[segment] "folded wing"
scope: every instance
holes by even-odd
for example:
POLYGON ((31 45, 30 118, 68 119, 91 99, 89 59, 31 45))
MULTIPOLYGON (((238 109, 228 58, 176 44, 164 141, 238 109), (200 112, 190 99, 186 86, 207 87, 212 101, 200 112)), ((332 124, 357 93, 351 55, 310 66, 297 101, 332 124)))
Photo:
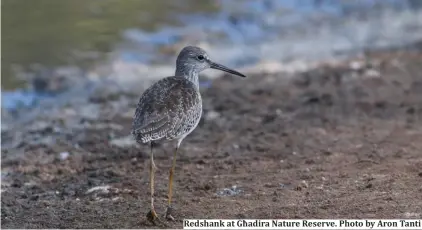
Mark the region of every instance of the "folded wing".
POLYGON ((145 143, 151 141, 159 140, 163 138, 171 139, 175 138, 182 129, 181 128, 186 120, 188 115, 192 113, 200 102, 200 97, 196 90, 195 85, 191 82, 184 78, 178 77, 169 77, 161 80, 145 91, 140 99, 135 113, 133 122, 132 133, 137 141, 145 143))

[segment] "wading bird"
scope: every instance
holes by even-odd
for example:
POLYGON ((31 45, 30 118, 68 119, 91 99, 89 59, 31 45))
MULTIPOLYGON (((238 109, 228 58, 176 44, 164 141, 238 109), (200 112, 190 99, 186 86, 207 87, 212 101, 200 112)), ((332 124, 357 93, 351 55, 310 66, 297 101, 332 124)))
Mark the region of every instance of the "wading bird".
POLYGON ((171 203, 172 199, 172 186, 177 152, 184 138, 192 132, 197 126, 200 120, 202 113, 202 101, 199 89, 199 82, 198 77, 200 72, 209 68, 221 70, 238 76, 245 77, 243 74, 222 65, 212 61, 204 50, 198 47, 190 46, 186 46, 180 53, 177 58, 175 76, 165 77, 154 84, 144 92, 140 99, 135 112, 133 120, 132 134, 138 143, 149 143, 150 147, 150 188, 151 208, 147 215, 148 220, 154 223, 158 218, 157 214, 154 208, 154 180, 155 166, 153 154, 154 143, 166 140, 171 141, 175 141, 175 147, 172 164, 169 174, 168 195, 168 204, 165 216, 169 220, 173 220, 171 203))

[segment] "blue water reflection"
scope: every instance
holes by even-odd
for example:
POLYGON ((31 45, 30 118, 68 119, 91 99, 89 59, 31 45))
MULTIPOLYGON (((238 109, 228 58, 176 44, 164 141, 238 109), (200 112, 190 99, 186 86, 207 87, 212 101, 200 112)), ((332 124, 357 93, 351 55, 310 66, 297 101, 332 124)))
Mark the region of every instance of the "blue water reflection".
MULTIPOLYGON (((122 36, 128 39, 132 42, 142 45, 145 49, 141 52, 130 49, 124 49, 120 52, 121 60, 129 62, 136 62, 148 64, 157 59, 162 59, 162 54, 156 51, 161 47, 177 43, 186 34, 193 28, 204 28, 212 34, 221 34, 221 36, 205 36, 200 38, 205 40, 210 44, 220 43, 233 44, 240 44, 263 43, 268 40, 276 39, 285 26, 303 22, 304 18, 313 14, 327 14, 335 16, 341 16, 348 13, 352 9, 368 9, 378 4, 388 5, 396 8, 407 7, 408 1, 392 0, 356 0, 352 1, 332 0, 287 0, 273 1, 269 0, 257 1, 236 1, 222 0, 219 12, 203 14, 198 14, 192 13, 179 15, 184 26, 163 26, 158 31, 152 32, 147 32, 139 29, 127 28, 122 36)), ((22 89, 18 89, 14 91, 6 91, 2 90, 1 94, 2 98, 2 108, 10 110, 22 107, 27 107, 36 106, 38 101, 56 96, 48 93, 22 89)), ((233 66, 250 63, 257 61, 257 57, 251 56, 238 56, 233 63, 225 63, 233 66)), ((211 82, 206 82, 201 83, 201 87, 210 87, 211 82)))

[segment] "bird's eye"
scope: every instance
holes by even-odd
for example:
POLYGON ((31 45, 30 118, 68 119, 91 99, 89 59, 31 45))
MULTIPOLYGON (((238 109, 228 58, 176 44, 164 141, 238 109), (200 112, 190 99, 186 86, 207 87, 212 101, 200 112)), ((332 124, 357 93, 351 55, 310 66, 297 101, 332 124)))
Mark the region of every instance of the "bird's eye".
POLYGON ((206 58, 202 55, 201 55, 197 56, 197 58, 198 60, 202 61, 206 58))

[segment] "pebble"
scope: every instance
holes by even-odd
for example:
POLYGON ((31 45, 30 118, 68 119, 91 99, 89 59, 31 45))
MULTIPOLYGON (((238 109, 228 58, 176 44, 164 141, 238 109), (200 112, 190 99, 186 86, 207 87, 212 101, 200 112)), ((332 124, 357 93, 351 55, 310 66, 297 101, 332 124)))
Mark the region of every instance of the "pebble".
POLYGON ((234 185, 230 188, 225 188, 220 191, 217 192, 217 195, 222 196, 233 196, 241 194, 244 191, 240 189, 235 185, 234 185))
POLYGON ((220 117, 220 113, 219 113, 215 111, 208 111, 210 112, 206 113, 205 118, 207 121, 211 121, 216 119, 220 117))
POLYGON ((111 144, 115 146, 123 148, 125 147, 129 147, 136 146, 137 143, 131 135, 128 135, 128 136, 117 138, 110 141, 111 144))
POLYGON ((302 179, 301 184, 304 188, 308 188, 309 187, 308 183, 304 180, 303 181, 302 179))
POLYGON ((357 70, 358 70, 362 69, 364 65, 363 62, 359 61, 353 61, 349 63, 349 68, 356 71, 357 70))
POLYGON ((88 194, 98 191, 102 193, 108 193, 110 188, 112 188, 108 185, 104 185, 106 186, 98 186, 88 189, 85 194, 88 194))
POLYGON ((69 156, 70 155, 69 152, 61 152, 59 155, 60 160, 66 160, 69 156))
POLYGON ((375 77, 373 78, 377 77, 380 77, 381 75, 379 71, 373 69, 369 69, 365 71, 365 75, 368 77, 375 77))

